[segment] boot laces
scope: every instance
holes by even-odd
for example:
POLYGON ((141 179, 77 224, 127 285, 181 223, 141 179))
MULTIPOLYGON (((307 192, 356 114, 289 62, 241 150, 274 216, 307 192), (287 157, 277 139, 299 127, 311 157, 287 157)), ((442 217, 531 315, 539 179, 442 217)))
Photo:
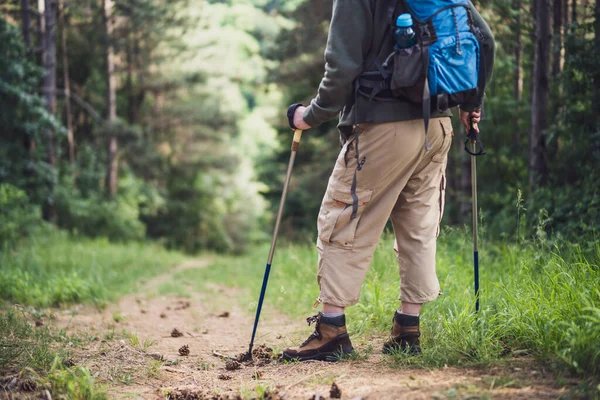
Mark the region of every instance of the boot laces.
POLYGON ((322 336, 319 330, 320 324, 319 316, 317 315, 313 315, 315 316, 309 317, 306 320, 309 326, 310 326, 314 323, 316 324, 314 332, 310 334, 308 338, 302 343, 300 347, 304 347, 305 346, 313 340, 316 339, 321 340, 322 336))

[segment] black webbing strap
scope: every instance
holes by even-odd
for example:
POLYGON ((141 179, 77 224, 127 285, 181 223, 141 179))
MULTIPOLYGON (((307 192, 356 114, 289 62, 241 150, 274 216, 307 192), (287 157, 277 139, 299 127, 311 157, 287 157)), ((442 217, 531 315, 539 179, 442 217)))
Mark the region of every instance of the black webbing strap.
POLYGON ((398 0, 391 0, 388 10, 387 15, 388 22, 392 29, 395 27, 395 22, 393 19, 395 12, 395 10, 397 6, 398 0))
MULTIPOLYGON (((357 173, 360 167, 359 158, 359 136, 358 115, 358 111, 359 110, 355 109, 355 122, 354 126, 355 144, 355 158, 357 162, 357 167, 354 172, 353 179, 351 187, 351 195, 353 200, 351 220, 357 218, 358 204, 359 199, 356 193, 357 183, 357 173)), ((357 82, 355 89, 355 107, 359 106, 358 105, 358 93, 359 85, 357 82)))
POLYGON ((371 80, 358 77, 358 88, 368 88, 372 90, 368 97, 369 102, 373 100, 373 98, 379 94, 384 90, 389 89, 389 85, 388 81, 384 79, 376 80, 371 80))
POLYGON ((429 86, 428 73, 430 58, 429 50, 429 46, 424 46, 422 51, 423 59, 425 81, 423 91, 423 114, 425 133, 425 147, 428 152, 431 148, 429 144, 427 135, 428 131, 429 123, 431 116, 431 95, 429 86))
POLYGON ((296 110, 303 105, 299 103, 295 104, 292 104, 288 109, 287 115, 288 121, 290 128, 294 130, 298 129, 294 124, 293 120, 296 110))
POLYGON ((467 133, 467 137, 465 141, 465 151, 469 154, 473 156, 478 156, 485 155, 484 149, 484 145, 480 138, 479 134, 471 122, 471 126, 469 132, 467 133), (477 152, 473 152, 469 147, 469 143, 473 143, 480 148, 477 152))

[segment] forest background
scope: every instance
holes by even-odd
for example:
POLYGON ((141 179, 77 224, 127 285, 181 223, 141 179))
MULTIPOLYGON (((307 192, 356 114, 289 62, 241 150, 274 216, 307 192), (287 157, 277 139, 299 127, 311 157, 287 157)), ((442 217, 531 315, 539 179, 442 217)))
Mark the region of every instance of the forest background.
MULTIPOLYGON (((193 2, 186 0, 155 1, 143 0, 100 1, 78 0, 4 0, 0 8, 0 127, 0 240, 5 244, 16 241, 45 220, 79 235, 106 237, 113 241, 154 239, 170 247, 195 252, 205 249, 240 252, 270 234, 273 212, 278 205, 291 135, 285 119, 287 104, 311 101, 323 72, 323 56, 331 10, 331 0, 232 0, 193 2)), ((484 228, 492 237, 525 239, 533 236, 578 238, 594 233, 599 221, 598 170, 600 163, 600 124, 598 3, 581 0, 489 0, 474 2, 493 29, 498 45, 494 79, 487 92, 483 132, 487 153, 480 161, 480 203, 484 228)), ((339 147, 335 120, 309 132, 299 154, 282 232, 289 239, 312 242, 316 232, 316 215, 339 147)), ((459 226, 470 221, 470 159, 462 149, 463 132, 455 121, 456 137, 449 157, 446 224, 459 226)))
MULTIPOLYGON (((0 375, 30 368, 55 380, 53 393, 62 393, 59 360, 68 360, 72 339, 50 328, 42 334, 38 322, 52 323, 46 308, 86 303, 102 306, 140 288, 145 280, 167 273, 166 292, 180 295, 185 284, 194 283, 194 292, 206 291, 207 282, 239 287, 257 294, 288 160, 292 136, 285 115, 288 104, 312 100, 323 73, 323 56, 333 1, 327 0, 0 0, 0 371, 0 375), (182 254, 230 253, 243 256, 214 255, 207 269, 177 273, 173 267, 186 258, 182 254)), ((591 0, 474 0, 498 41, 494 78, 486 93, 484 121, 480 125, 487 154, 478 159, 483 306, 480 320, 473 315, 470 233, 471 211, 470 157, 463 150, 464 131, 455 119, 455 135, 448 161, 446 207, 438 257, 438 272, 447 295, 424 310, 425 356, 420 362, 398 357, 399 366, 488 365, 509 356, 532 355, 543 365, 591 379, 582 390, 600 394, 597 378, 600 373, 600 244, 597 231, 600 221, 600 4, 591 0)), ((316 216, 340 146, 335 120, 305 133, 297 156, 281 232, 288 244, 279 248, 271 285, 281 290, 269 302, 291 317, 303 315, 314 299, 316 216)), ((397 306, 397 268, 390 250, 392 239, 388 231, 378 249, 362 292, 360 305, 349 310, 350 328, 363 335, 382 335, 389 330, 389 315, 397 306)), ((90 370, 75 368, 78 381, 90 376, 90 370)))

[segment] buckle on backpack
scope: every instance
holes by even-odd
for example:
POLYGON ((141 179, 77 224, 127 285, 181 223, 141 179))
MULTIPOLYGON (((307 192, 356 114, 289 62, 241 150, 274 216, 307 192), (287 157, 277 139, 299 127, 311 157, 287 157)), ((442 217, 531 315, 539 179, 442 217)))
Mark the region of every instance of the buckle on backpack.
POLYGON ((437 36, 434 25, 430 20, 429 22, 419 24, 419 29, 421 44, 424 46, 429 46, 437 41, 437 36))

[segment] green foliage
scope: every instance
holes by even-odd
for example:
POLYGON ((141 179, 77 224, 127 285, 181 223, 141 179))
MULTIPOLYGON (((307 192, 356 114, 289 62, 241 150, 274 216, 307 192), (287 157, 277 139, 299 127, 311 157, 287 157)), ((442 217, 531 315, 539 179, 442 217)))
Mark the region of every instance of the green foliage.
POLYGON ((153 201, 161 201, 156 199, 154 193, 148 193, 148 189, 152 192, 153 188, 136 179, 133 175, 124 176, 120 181, 118 196, 108 201, 103 193, 92 190, 84 190, 74 186, 67 179, 56 190, 56 209, 60 226, 78 234, 82 234, 92 237, 105 237, 115 241, 140 240, 145 237, 145 226, 140 220, 140 210, 143 204, 150 208, 154 206, 153 201))
POLYGON ((35 236, 22 243, 14 250, 0 251, 0 298, 11 302, 39 306, 55 306, 64 304, 92 302, 101 304, 106 301, 115 299, 120 295, 136 289, 135 284, 141 280, 150 278, 166 270, 183 259, 179 254, 167 251, 158 245, 131 243, 126 245, 110 243, 105 239, 92 240, 75 238, 63 232, 57 232, 52 234, 35 236))
POLYGON ((555 93, 561 87, 563 92, 555 96, 554 107, 557 111, 556 123, 549 131, 548 146, 550 150, 550 181, 548 186, 532 193, 530 207, 537 209, 546 209, 552 217, 547 229, 571 238, 595 233, 600 225, 600 203, 598 199, 598 165, 600 165, 600 118, 597 105, 598 95, 594 83, 598 78, 597 66, 600 62, 600 56, 595 48, 597 41, 591 40, 593 31, 592 23, 588 22, 578 26, 567 35, 565 45, 567 50, 564 70, 556 84, 555 93))
MULTIPOLYGON (((533 355, 540 361, 548 361, 558 370, 591 377, 600 374, 600 355, 598 348, 600 301, 600 243, 596 240, 582 241, 582 245, 563 242, 552 245, 541 240, 536 243, 512 244, 482 240, 480 250, 482 312, 474 314, 472 259, 472 245, 469 233, 446 229, 438 248, 438 274, 443 292, 442 296, 425 307, 422 314, 423 356, 415 358, 399 354, 392 359, 396 364, 426 367, 441 367, 445 365, 489 365, 509 356, 533 355)), ((354 335, 373 332, 383 336, 389 331, 391 317, 398 306, 398 265, 388 236, 378 247, 370 270, 364 283, 359 304, 347 310, 350 332, 354 335)), ((276 252, 267 295, 267 307, 272 305, 290 315, 299 316, 314 312, 311 307, 318 294, 316 279, 316 249, 303 245, 287 245, 276 252)), ((207 269, 181 271, 175 278, 187 282, 217 282, 252 289, 246 292, 249 314, 255 310, 267 248, 263 247, 242 258, 223 258, 207 269)))
POLYGON ((29 236, 43 225, 41 218, 41 213, 38 207, 30 203, 27 194, 23 191, 10 184, 4 183, 0 183, 0 248, 5 248, 9 246, 13 246, 21 239, 29 236))
MULTIPOLYGON (((74 233, 120 241, 158 238, 170 247, 195 252, 206 249, 239 252, 271 232, 273 214, 277 209, 289 154, 290 132, 283 115, 289 103, 310 102, 323 75, 323 55, 331 13, 331 0, 244 0, 208 1, 198 8, 187 0, 161 2, 125 0, 115 4, 114 15, 121 20, 110 39, 116 55, 117 121, 108 124, 101 119, 106 106, 105 45, 100 3, 76 1, 65 4, 65 32, 71 85, 76 161, 72 166, 66 159, 63 129, 56 117, 48 113, 38 92, 42 72, 25 50, 17 27, 5 19, 0 20, 0 121, 0 180, 25 191, 32 206, 55 205, 58 225, 74 233), (119 144, 119 189, 117 197, 107 199, 104 184, 108 162, 105 148, 108 134, 117 136, 119 144), (51 128, 58 134, 56 166, 47 164, 47 132, 51 128), (35 150, 26 150, 26 140, 35 140, 35 150)), ((523 67, 522 82, 531 82, 533 56, 531 1, 522 1, 518 11, 508 2, 484 0, 474 2, 491 26, 497 41, 496 73, 486 95, 485 121, 480 123, 488 152, 479 164, 480 202, 488 231, 498 237, 523 239, 538 235, 538 214, 543 209, 551 216, 544 224, 544 234, 571 237, 595 232, 600 221, 596 187, 600 132, 597 86, 599 58, 591 11, 578 6, 579 21, 566 29, 564 71, 551 79, 550 126, 547 139, 550 180, 545 188, 529 187, 527 153, 530 124, 530 86, 525 84, 519 100, 514 92, 516 69, 523 67), (519 67, 514 57, 517 29, 521 32, 524 54, 519 67), (519 189, 523 193, 525 214, 513 206, 519 189)), ((308 132, 298 155, 281 233, 291 240, 302 240, 316 230, 316 216, 339 146, 334 120, 308 132)), ((446 222, 456 226, 468 221, 469 197, 466 157, 460 142, 462 130, 455 120, 457 136, 450 155, 446 222)), ((57 116, 63 116, 67 98, 58 96, 57 116)), ((59 56, 57 75, 61 78, 64 66, 59 56)), ((32 48, 40 47, 34 34, 32 48)))
POLYGON ((221 219, 224 213, 218 207, 218 200, 215 195, 219 189, 218 182, 213 182, 210 177, 201 175, 197 169, 179 168, 174 168, 168 183, 167 190, 170 196, 164 208, 159 211, 157 217, 148 217, 146 221, 151 230, 150 235, 157 237, 165 237, 169 246, 174 247, 179 247, 189 252, 194 252, 204 248, 209 248, 219 251, 230 250, 231 246, 224 231, 221 219))
POLYGON ((48 187, 56 178, 56 171, 45 162, 45 140, 47 130, 52 129, 60 135, 65 131, 56 118, 45 109, 42 97, 37 94, 41 71, 26 55, 18 28, 11 25, 4 19, 0 18, 0 96, 0 162, 0 182, 7 182, 26 190, 31 201, 35 204, 40 204, 51 196, 48 187), (26 140, 35 142, 41 157, 30 155, 25 147, 26 140))
POLYGON ((45 378, 40 380, 49 385, 52 393, 56 396, 60 396, 66 398, 76 400, 103 400, 108 399, 103 388, 97 388, 94 382, 94 378, 91 374, 90 370, 86 367, 81 367, 77 366, 64 369, 57 360, 45 378))

